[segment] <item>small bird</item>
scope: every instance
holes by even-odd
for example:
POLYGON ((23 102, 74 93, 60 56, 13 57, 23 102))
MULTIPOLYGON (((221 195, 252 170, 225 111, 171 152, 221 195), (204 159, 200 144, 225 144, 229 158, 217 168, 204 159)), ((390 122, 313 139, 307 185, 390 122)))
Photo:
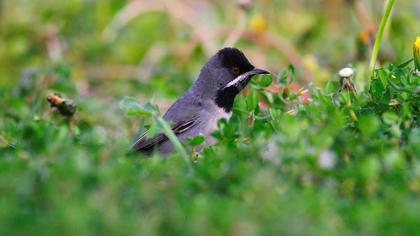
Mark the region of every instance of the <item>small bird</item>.
MULTIPOLYGON (((211 145, 216 142, 215 138, 211 136, 211 132, 217 129, 217 122, 223 118, 230 119, 232 108, 235 96, 247 85, 253 75, 260 74, 270 74, 266 70, 255 68, 238 48, 223 48, 210 58, 201 70, 197 80, 176 102, 172 104, 163 117, 164 120, 170 122, 172 131, 182 141, 189 137, 193 137, 201 133, 205 136, 205 145, 211 145)), ((150 154, 155 150, 163 154, 170 153, 173 149, 172 144, 164 134, 159 134, 152 138, 147 138, 147 131, 134 142, 131 148, 131 152, 141 152, 146 154, 150 154)))

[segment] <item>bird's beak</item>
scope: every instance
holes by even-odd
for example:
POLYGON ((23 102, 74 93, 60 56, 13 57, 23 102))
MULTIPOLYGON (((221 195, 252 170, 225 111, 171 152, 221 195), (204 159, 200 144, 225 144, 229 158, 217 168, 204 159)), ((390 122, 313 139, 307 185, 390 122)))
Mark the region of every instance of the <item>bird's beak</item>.
POLYGON ((254 69, 250 71, 246 73, 249 73, 252 77, 252 75, 261 74, 270 74, 270 72, 266 70, 257 68, 254 69))
POLYGON ((223 89, 225 89, 235 87, 240 91, 246 86, 252 77, 253 76, 259 74, 269 74, 271 73, 267 71, 262 69, 256 68, 252 70, 240 75, 226 85, 223 89))

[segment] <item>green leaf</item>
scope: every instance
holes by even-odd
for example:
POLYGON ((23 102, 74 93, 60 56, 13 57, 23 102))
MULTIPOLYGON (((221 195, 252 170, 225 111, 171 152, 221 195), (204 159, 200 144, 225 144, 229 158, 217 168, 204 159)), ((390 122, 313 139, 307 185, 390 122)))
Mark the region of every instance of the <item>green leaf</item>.
POLYGON ((271 108, 267 111, 269 111, 270 116, 272 120, 279 120, 282 114, 282 112, 280 110, 271 108))
POLYGON ((151 116, 155 115, 159 113, 157 107, 156 107, 149 103, 147 103, 143 105, 137 102, 134 98, 130 97, 124 97, 120 103, 120 107, 125 110, 126 114, 130 116, 136 116, 134 115, 143 116, 151 116))
POLYGON ((367 180, 376 177, 379 173, 381 167, 379 162, 375 157, 371 156, 367 156, 365 160, 362 163, 361 168, 361 172, 362 176, 367 180))
POLYGON ((387 72, 383 69, 378 69, 377 72, 377 74, 379 78, 384 86, 385 87, 387 86, 388 82, 388 76, 389 76, 387 72))
POLYGON ((373 79, 371 83, 371 94, 372 94, 374 99, 380 99, 382 96, 384 92, 385 88, 382 83, 379 79, 373 79))
POLYGON ((202 134, 200 134, 196 136, 188 139, 188 143, 192 146, 197 146, 204 143, 205 139, 204 135, 202 134))
POLYGON ((339 90, 340 86, 340 85, 339 81, 335 80, 332 80, 328 81, 325 87, 325 93, 327 94, 331 94, 335 93, 339 90))
POLYGON ((292 82, 294 80, 295 76, 295 67, 291 64, 289 64, 288 69, 288 70, 290 74, 290 82, 292 82))
POLYGON ((261 86, 265 88, 266 87, 270 86, 272 84, 272 80, 273 80, 271 75, 262 75, 259 77, 258 84, 261 86))
POLYGON ((282 70, 279 74, 278 78, 278 82, 282 84, 287 86, 288 85, 294 80, 295 76, 295 69, 293 65, 291 63, 287 68, 282 70))
POLYGON ((278 76, 277 81, 281 84, 287 85, 287 72, 288 71, 284 70, 280 72, 278 76))
POLYGON ((255 111, 256 107, 257 108, 259 100, 259 97, 256 91, 252 90, 251 90, 247 96, 247 107, 248 111, 255 111))
POLYGON ((407 61, 399 65, 398 64, 398 68, 403 68, 410 64, 414 59, 412 59, 414 58, 410 59, 407 61))
POLYGON ((380 123, 379 119, 376 116, 372 115, 363 115, 358 117, 358 126, 360 131, 364 136, 368 137, 372 135, 378 130, 380 123))
POLYGON ((385 123, 391 125, 395 124, 399 122, 399 116, 396 114, 392 112, 385 112, 382 116, 383 119, 385 123))

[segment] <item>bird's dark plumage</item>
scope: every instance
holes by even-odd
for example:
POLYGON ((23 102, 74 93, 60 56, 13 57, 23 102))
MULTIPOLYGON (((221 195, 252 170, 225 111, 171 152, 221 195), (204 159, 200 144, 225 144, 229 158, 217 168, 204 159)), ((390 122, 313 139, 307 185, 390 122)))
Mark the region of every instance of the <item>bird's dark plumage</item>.
MULTIPOLYGON (((150 154, 155 146, 160 144, 163 142, 168 141, 168 139, 163 133, 159 134, 152 138, 147 138, 147 132, 145 132, 133 145, 132 149, 136 150, 140 150, 146 154, 150 154)), ((179 135, 183 133, 194 126, 196 120, 192 119, 191 120, 185 121, 181 121, 171 126, 171 128, 175 135, 179 135)))
POLYGON ((235 48, 222 48, 217 54, 219 57, 221 61, 222 66, 229 68, 238 67, 241 73, 242 72, 243 73, 251 70, 255 68, 254 67, 240 50, 235 48))

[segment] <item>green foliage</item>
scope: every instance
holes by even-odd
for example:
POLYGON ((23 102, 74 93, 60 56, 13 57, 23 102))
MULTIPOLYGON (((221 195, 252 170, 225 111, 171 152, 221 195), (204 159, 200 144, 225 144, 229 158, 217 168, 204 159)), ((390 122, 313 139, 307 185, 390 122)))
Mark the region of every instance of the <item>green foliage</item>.
MULTIPOLYGON (((213 134, 220 141, 217 145, 205 148, 192 163, 184 162, 179 154, 166 157, 155 156, 149 159, 124 155, 129 143, 110 136, 99 125, 83 120, 79 121, 80 135, 72 134, 64 121, 57 122, 46 117, 34 119, 30 113, 7 114, 1 123, 2 140, 0 167, 2 174, 0 179, 1 233, 53 234, 64 230, 70 234, 94 234, 98 233, 129 234, 135 232, 158 234, 211 234, 250 231, 263 234, 304 233, 316 234, 345 232, 354 233, 416 233, 419 205, 416 199, 420 193, 420 163, 418 157, 420 143, 418 86, 420 78, 412 75, 409 67, 390 67, 377 70, 370 89, 360 94, 336 93, 310 88, 312 102, 303 105, 296 102, 298 96, 292 92, 283 95, 284 90, 270 91, 262 89, 272 80, 264 77, 254 79, 247 97, 239 96, 235 101, 234 114, 230 121, 222 120, 219 124, 220 130, 213 134), (264 109, 257 103, 261 96, 269 108, 264 109), (295 109, 295 115, 285 112, 291 108, 295 109), (390 105, 391 99, 398 102, 390 105)), ((141 105, 131 98, 124 98, 120 105, 127 115, 150 117, 158 114, 155 105, 141 105)), ((203 135, 189 139, 189 145, 196 146, 204 142, 203 135)), ((21 98, 16 97, 10 100, 18 104, 21 98)), ((155 132, 165 132, 160 128, 155 132)))
POLYGON ((188 144, 190 144, 192 146, 197 146, 204 143, 205 139, 204 135, 200 134, 196 136, 191 138, 188 140, 188 144))

